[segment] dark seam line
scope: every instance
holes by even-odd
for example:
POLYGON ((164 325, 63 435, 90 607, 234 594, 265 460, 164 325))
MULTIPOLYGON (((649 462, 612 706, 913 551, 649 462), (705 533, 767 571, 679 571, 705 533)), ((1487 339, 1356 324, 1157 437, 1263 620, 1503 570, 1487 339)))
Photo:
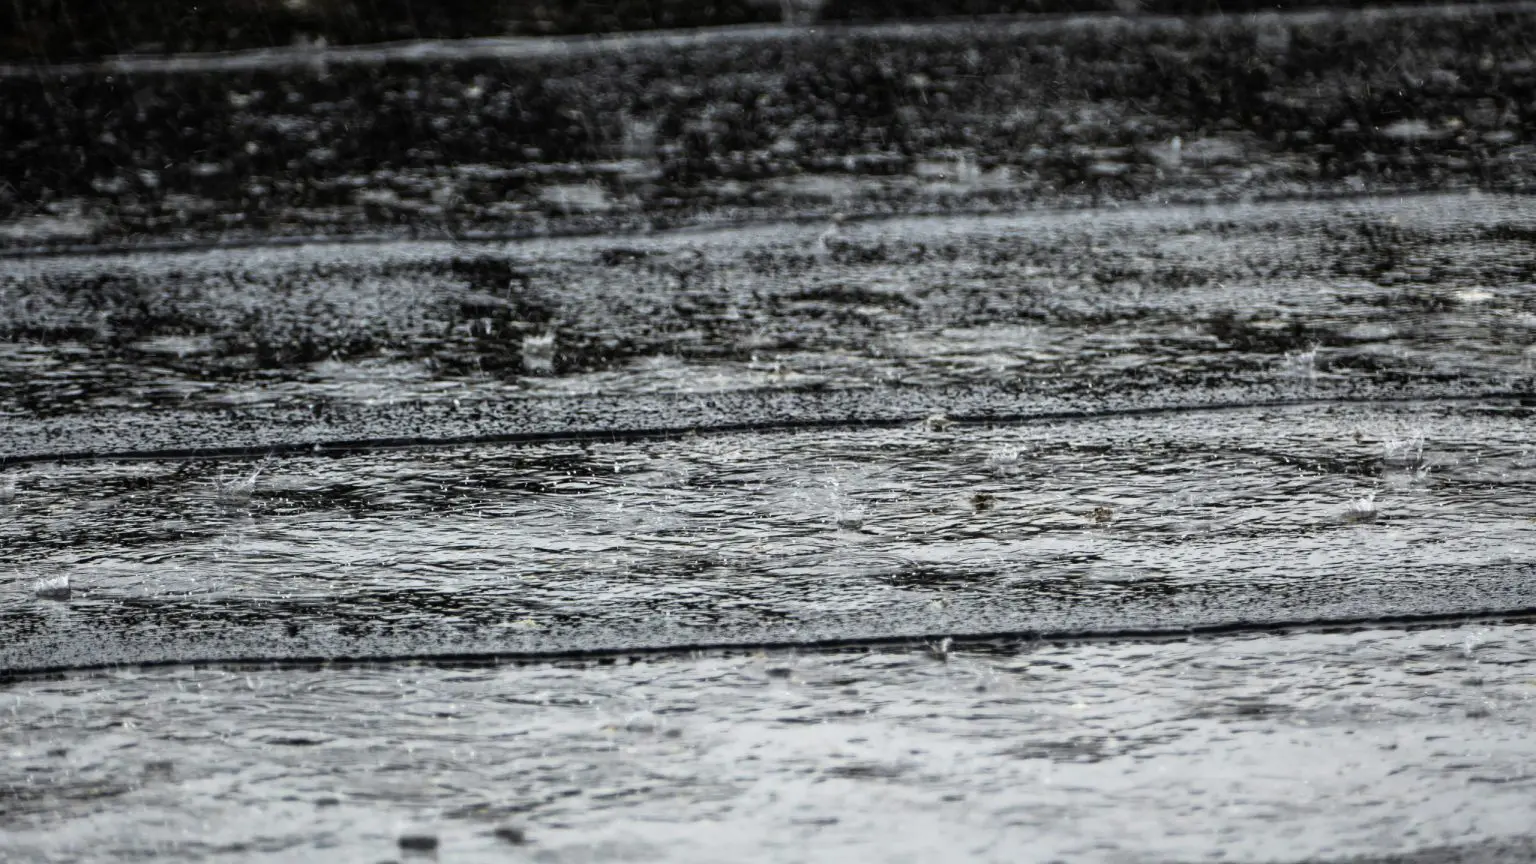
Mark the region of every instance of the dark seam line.
POLYGON ((1026 630, 954 635, 941 633, 840 639, 836 638, 803 641, 707 642, 665 646, 513 652, 492 652, 284 658, 239 658, 223 660, 165 660, 64 665, 0 671, 0 685, 65 673, 177 667, 303 669, 381 665, 409 663, 444 667, 546 664, 573 661, 599 661, 606 665, 624 658, 670 658, 699 653, 724 654, 770 652, 788 655, 800 651, 839 653, 864 649, 923 648, 939 653, 959 648, 992 648, 1004 651, 1035 644, 1072 645, 1175 642, 1211 637, 1308 633, 1349 632, 1374 629, 1432 629, 1474 623, 1536 623, 1536 606, 1516 609, 1260 622, 1237 622, 1166 629, 1136 628, 1102 630, 1026 630))
MULTIPOLYGON (((186 461, 202 459, 242 459, 309 453, 332 456, 357 454, 377 450, 450 448, 462 446, 593 441, 632 442, 683 438, 690 435, 782 432, 836 428, 859 429, 887 429, 924 421, 920 415, 879 418, 831 418, 714 424, 710 425, 603 430, 558 430, 542 432, 498 433, 437 438, 399 437, 282 443, 241 447, 205 448, 174 448, 119 451, 78 451, 0 456, 0 469, 24 464, 99 461, 186 461)), ((1271 408, 1324 407, 1331 405, 1402 404, 1536 399, 1536 393, 1492 390, 1478 393, 1388 397, 1374 396, 1268 400, 1164 406, 1069 410, 1022 414, 976 415, 945 415, 945 420, 956 425, 1023 424, 1038 422, 1231 411, 1271 408)))
MULTIPOLYGON (((0 249, 0 260, 76 257, 85 258, 118 255, 232 251, 324 245, 376 245, 424 243, 452 243, 464 248, 472 244, 521 243, 527 241, 613 237, 616 242, 786 226, 823 224, 830 218, 829 211, 776 216, 760 220, 748 219, 688 224, 656 229, 642 225, 629 228, 562 228, 499 232, 468 232, 403 235, 375 234, 300 235, 218 241, 172 241, 0 249)), ((1361 200, 1464 196, 1468 191, 1512 197, 1536 197, 1536 190, 1521 186, 1502 187, 1495 184, 1463 189, 1411 188, 1398 191, 1360 191, 1316 192, 1300 195, 1285 193, 1260 193, 1241 200, 1214 203, 1191 201, 1159 205, 1148 199, 1130 199, 1123 208, 1112 209, 1088 204, 1016 208, 917 209, 896 214, 880 213, 844 213, 844 224, 890 222, 918 218, 1020 218, 1039 216, 1091 214, 1108 216, 1125 215, 1127 210, 1185 210, 1218 214, 1219 208, 1251 204, 1324 203, 1361 200)), ((1158 226, 1147 233, 1167 231, 1158 226)))
MULTIPOLYGON (((186 74, 207 71, 281 70, 322 65, 378 67, 393 62, 440 63, 462 59, 436 54, 415 55, 416 48, 457 43, 512 43, 520 37, 437 38, 337 45, 315 53, 272 47, 153 56, 117 55, 99 59, 50 64, 0 63, 0 78, 42 79, 81 74, 186 74), (211 63, 203 68, 176 67, 179 56, 211 63)), ((869 23, 824 18, 815 25, 822 32, 909 41, 926 29, 946 35, 991 26, 1022 26, 1046 36, 1070 28, 1096 27, 1105 31, 1124 26, 1180 30, 1192 20, 1249 31, 1258 12, 1231 14, 1219 11, 1204 14, 1152 13, 1131 14, 1106 11, 1039 13, 1004 13, 908 18, 869 23)), ((638 49, 671 47, 679 41, 695 45, 712 38, 737 45, 806 38, 806 31, 779 21, 714 27, 670 28, 544 37, 538 41, 566 52, 616 53, 638 49)), ((1478 0, 1454 2, 1411 1, 1337 10, 1326 6, 1304 6, 1270 11, 1270 15, 1286 24, 1305 24, 1320 20, 1344 21, 1455 20, 1459 17, 1494 16, 1528 11, 1532 4, 1526 0, 1478 0)), ((492 51, 462 58, 478 60, 542 59, 550 54, 512 56, 492 51)))

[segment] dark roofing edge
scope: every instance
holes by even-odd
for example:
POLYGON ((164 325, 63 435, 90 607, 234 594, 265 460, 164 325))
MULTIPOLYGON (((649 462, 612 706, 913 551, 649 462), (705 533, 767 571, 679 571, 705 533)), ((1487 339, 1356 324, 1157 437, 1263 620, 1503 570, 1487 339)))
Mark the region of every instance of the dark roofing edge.
POLYGON ((1291 620, 1264 622, 1240 621, 1169 629, 1141 628, 1090 630, 1025 630, 962 634, 930 633, 842 639, 836 638, 799 641, 707 642, 667 645, 518 652, 318 656, 276 659, 255 657, 246 658, 59 665, 0 671, 0 687, 22 681, 76 673, 180 667, 230 669, 312 669, 406 664, 448 667, 546 664, 574 662, 612 665, 624 659, 632 663, 653 658, 666 659, 702 654, 794 654, 800 652, 832 653, 927 650, 941 660, 954 650, 975 653, 1017 653, 1041 644, 1062 645, 1180 642, 1206 638, 1395 630, 1436 629, 1474 624, 1536 624, 1536 606, 1515 609, 1291 620))
MULTIPOLYGON (((763 16, 723 25, 587 32, 577 31, 546 36, 443 32, 417 39, 242 47, 225 50, 163 54, 118 54, 53 63, 26 63, 13 52, 1 56, 0 77, 43 77, 94 73, 125 74, 284 67, 317 63, 372 64, 401 60, 430 60, 537 55, 549 51, 624 51, 651 45, 665 46, 704 39, 758 40, 780 38, 817 31, 852 32, 906 38, 920 28, 929 32, 974 27, 1049 30, 1095 21, 1111 27, 1126 22, 1155 26, 1181 26, 1189 20, 1231 21, 1262 16, 1266 20, 1314 21, 1326 18, 1436 18, 1532 11, 1532 0, 1464 0, 1457 2, 1410 0, 1382 3, 1360 0, 1331 4, 1323 0, 1304 0, 1298 3, 1251 0, 1236 3, 1237 9, 1222 9, 1220 2, 1151 0, 1149 11, 1123 12, 1112 3, 1084 3, 1082 9, 1041 12, 996 11, 977 14, 939 14, 920 17, 823 17, 818 21, 788 23, 763 16)), ((313 35, 313 27, 301 27, 302 32, 313 35)))
MULTIPOLYGON (((629 442, 676 439, 694 435, 720 435, 750 433, 776 433, 824 429, 890 429, 923 422, 926 416, 906 415, 879 417, 817 417, 627 429, 565 429, 436 437, 386 437, 222 447, 158 448, 118 451, 69 451, 0 455, 0 470, 28 464, 110 461, 189 461, 205 459, 251 459, 309 454, 328 456, 358 455, 372 451, 594 441, 629 442)), ((1356 396, 1344 394, 1314 398, 1285 398, 1164 405, 1069 409, 1022 413, 943 415, 947 424, 976 426, 1234 411, 1356 405, 1401 405, 1429 402, 1526 401, 1536 399, 1536 393, 1520 389, 1490 388, 1472 392, 1437 394, 1425 393, 1393 396, 1377 392, 1356 396)))
MULTIPOLYGON (((716 219, 705 217, 659 226, 637 223, 615 229, 556 224, 533 229, 452 231, 427 225, 392 232, 366 231, 325 234, 282 234, 218 236, 31 245, 0 245, 0 260, 13 260, 237 251, 322 246, 375 246, 395 244, 450 243, 468 252, 487 245, 537 243, 555 240, 609 239, 616 243, 628 240, 657 240, 733 231, 766 230, 787 226, 823 225, 835 214, 846 224, 875 224, 913 219, 1115 216, 1138 210, 1208 212, 1222 217, 1221 209, 1276 204, 1326 204, 1387 199, 1428 199, 1474 195, 1517 198, 1536 198, 1536 187, 1512 184, 1427 187, 1414 185, 1398 189, 1375 188, 1357 191, 1343 188, 1305 192, 1261 192, 1219 200, 1167 198, 1165 190, 1156 192, 1164 198, 1142 197, 1103 205, 1066 197, 1054 202, 1029 202, 1016 206, 921 206, 896 212, 864 212, 834 207, 716 219)), ((639 219, 661 214, 639 209, 627 215, 639 219)))

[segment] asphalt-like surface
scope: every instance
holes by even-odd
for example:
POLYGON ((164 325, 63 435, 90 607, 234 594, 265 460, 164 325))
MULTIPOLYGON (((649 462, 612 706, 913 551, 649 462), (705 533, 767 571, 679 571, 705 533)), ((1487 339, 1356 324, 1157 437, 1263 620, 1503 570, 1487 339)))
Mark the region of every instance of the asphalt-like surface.
POLYGON ((11 326, 33 338, 11 352, 9 547, 30 566, 16 571, 5 653, 12 668, 203 660, 552 653, 1024 634, 1112 634, 1528 612, 1530 440, 1532 257, 1520 198, 1437 195, 1313 204, 1142 209, 1107 214, 907 219, 828 228, 774 226, 652 238, 300 247, 28 258, 10 269, 11 326), (26 587, 62 575, 73 579, 69 604, 39 603, 26 587), (401 570, 422 567, 443 580, 402 589, 401 570), (255 472, 247 490, 221 488, 255 472))
POLYGON ((1491 4, 1198 18, 1025 18, 845 28, 770 27, 557 41, 493 40, 116 60, 0 71, 0 708, 10 699, 0 780, 0 853, 26 860, 385 858, 435 838, 452 860, 894 860, 939 857, 1052 860, 1526 861, 1531 751, 1527 737, 1536 463, 1536 263, 1528 6, 1491 4))
POLYGON ((388 48, 299 49, 206 57, 142 58, 0 72, 0 248, 258 240, 318 235, 413 237, 608 232, 840 213, 874 215, 1177 201, 1222 201, 1466 189, 1531 191, 1535 70, 1530 63, 1531 6, 1515 3, 1209 17, 1043 17, 846 28, 755 28, 574 39, 415 43, 388 48))
POLYGON ((4 463, 85 454, 264 450, 343 443, 433 441, 917 421, 935 413, 974 421, 1313 401, 1530 395, 1536 325, 1536 220, 1524 197, 1445 193, 1321 202, 1137 208, 1051 215, 921 218, 749 227, 700 233, 472 243, 331 244, 19 259, 0 274, 1 329, 11 340, 0 360, 0 409, 11 423, 4 463))
POLYGON ((6 637, 0 656, 11 669, 130 662, 602 652, 734 644, 748 646, 1045 634, 1126 635, 1413 617, 1443 619, 1536 611, 1531 568, 1529 411, 1497 402, 1221 411, 1001 426, 740 434, 648 442, 518 445, 275 459, 264 464, 248 499, 219 490, 251 466, 136 463, 45 468, 27 476, 8 523, 6 544, 32 556, 18 594, 33 580, 69 577, 68 602, 40 602, 21 594, 0 611, 6 637))
POLYGON ((20 682, 1 695, 8 720, 0 729, 7 851, 17 860, 424 860, 400 848, 401 837, 434 837, 441 861, 819 861, 1026 860, 1402 862, 1406 864, 1530 861, 1530 823, 1533 630, 1523 625, 1274 635, 1153 643, 1015 645, 986 651, 912 649, 756 655, 722 654, 589 664, 129 670, 20 682))

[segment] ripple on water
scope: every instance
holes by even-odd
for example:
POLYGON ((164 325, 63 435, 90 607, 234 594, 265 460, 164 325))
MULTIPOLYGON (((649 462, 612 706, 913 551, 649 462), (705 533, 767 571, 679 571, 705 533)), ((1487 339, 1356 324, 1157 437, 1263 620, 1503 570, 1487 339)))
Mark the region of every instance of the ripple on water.
POLYGON ((3 851, 39 862, 152 854, 163 860, 200 860, 217 853, 257 860, 387 857, 401 835, 437 837, 445 857, 494 855, 516 831, 542 861, 645 851, 648 860, 799 859, 815 850, 864 860, 963 848, 973 858, 1002 860, 1025 844, 1043 856, 1117 855, 1136 860, 1203 859, 1219 849, 1239 858, 1342 856, 1486 841, 1528 830, 1533 629, 1525 624, 1497 624, 1414 631, 1373 630, 1145 643, 1039 644, 970 648, 739 654, 494 666, 375 665, 286 668, 169 668, 81 673, 10 683, 2 697, 10 718, 0 729, 3 851))
POLYGON ((685 439, 535 444, 383 451, 351 457, 270 457, 259 467, 215 460, 31 466, 15 476, 10 517, 0 524, 0 552, 15 564, 0 609, 13 622, 12 651, 58 639, 71 628, 102 639, 162 625, 202 649, 285 618, 291 642, 267 643, 280 657, 349 643, 356 650, 418 649, 434 640, 464 650, 573 646, 606 631, 615 644, 947 632, 1074 626, 1170 626, 1279 615, 1325 614, 1327 602, 1367 615, 1393 603, 1426 610, 1516 608, 1524 594, 1497 573, 1536 561, 1526 505, 1534 479, 1523 415, 1424 404, 1246 410, 1005 425, 711 435, 685 439), (72 593, 60 610, 44 611, 30 586, 67 576, 72 593), (1396 471, 1427 464, 1433 470, 1407 486, 1385 482, 1396 471), (1005 475, 994 471, 998 452, 1019 453, 1005 475), (250 483, 236 499, 225 493, 232 477, 250 483), (1373 519, 1358 518, 1359 501, 1372 501, 1373 519))

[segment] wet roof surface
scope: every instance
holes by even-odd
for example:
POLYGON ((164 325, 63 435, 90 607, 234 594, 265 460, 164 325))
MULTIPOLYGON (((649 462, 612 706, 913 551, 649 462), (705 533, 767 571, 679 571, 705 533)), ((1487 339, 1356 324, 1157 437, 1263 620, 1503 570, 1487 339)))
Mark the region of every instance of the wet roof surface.
POLYGON ((1532 76, 1524 5, 1197 18, 1098 17, 668 33, 581 41, 494 40, 118 60, 0 71, 0 706, 0 851, 19 860, 371 860, 432 854, 452 860, 1015 860, 1021 847, 1040 860, 1526 861, 1536 462, 1536 216, 1529 199, 1532 76))
POLYGON ((29 860, 114 859, 304 861, 401 856, 401 838, 433 837, 442 861, 926 860, 1012 860, 1027 846, 1032 859, 1440 862, 1529 860, 1529 829, 1532 630, 1522 625, 1255 636, 1145 644, 1029 645, 991 652, 928 649, 692 656, 655 660, 472 667, 386 666, 268 669, 177 668, 76 674, 14 685, 0 696, 9 720, 0 730, 7 849, 29 860))

